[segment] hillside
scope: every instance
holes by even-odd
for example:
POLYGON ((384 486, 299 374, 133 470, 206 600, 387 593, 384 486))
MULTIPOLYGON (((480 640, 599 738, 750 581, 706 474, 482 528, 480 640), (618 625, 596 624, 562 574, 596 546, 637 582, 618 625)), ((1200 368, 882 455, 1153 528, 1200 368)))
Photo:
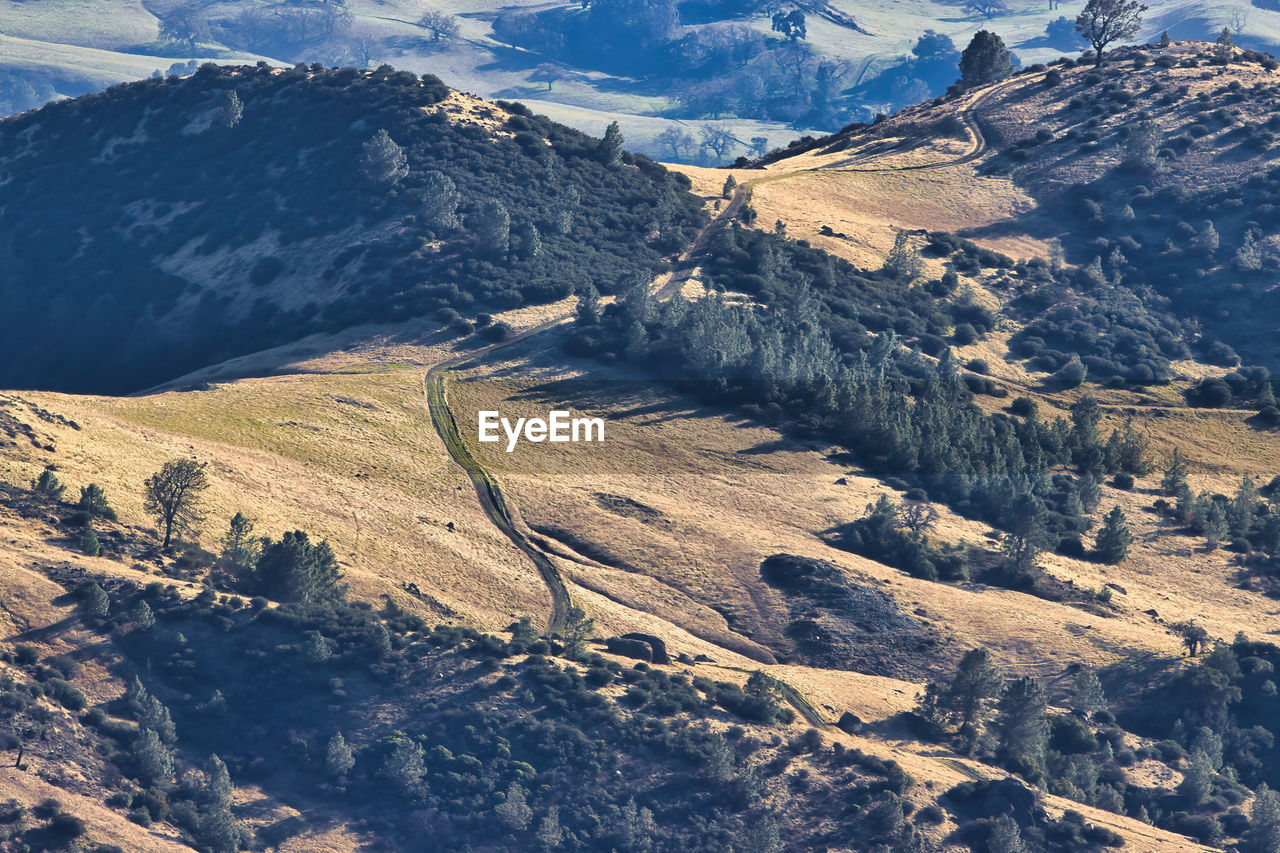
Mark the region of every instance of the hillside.
POLYGON ((265 66, 220 69, 210 66, 190 78, 146 80, 0 122, 0 166, 7 175, 0 206, 3 305, 0 384, 114 392, 137 390, 229 357, 361 323, 437 315, 444 319, 558 300, 590 280, 605 290, 629 274, 657 274, 672 251, 686 243, 698 221, 697 205, 680 178, 653 164, 527 112, 468 100, 432 78, 391 71, 274 70, 265 66))
POLYGON ((974 851, 1235 850, 1274 853, 1280 822, 1274 595, 1280 590, 1280 450, 1266 340, 1247 341, 1191 293, 1224 280, 1261 317, 1269 295, 1223 249, 1253 221, 1265 246, 1267 146, 1258 146, 1270 59, 1241 53, 1207 65, 1208 44, 1117 51, 1100 70, 1072 63, 1037 68, 727 170, 662 166, 508 105, 486 103, 407 72, 209 67, 188 78, 134 84, 3 121, 5 250, 22 283, 0 291, 14 311, 0 415, 3 742, 21 765, 0 779, 2 832, 33 847, 349 850, 432 843, 442 849, 974 851), (517 418, 563 409, 605 419, 605 443, 503 445, 478 441, 479 411, 517 418), (169 549, 149 477, 183 459, 203 473, 198 512, 169 549), (579 196, 568 234, 557 228, 569 188, 579 196), (113 316, 103 289, 142 321, 113 316), (1198 241, 1210 214, 1220 245, 1198 241), (122 327, 134 345, 107 348, 122 327))

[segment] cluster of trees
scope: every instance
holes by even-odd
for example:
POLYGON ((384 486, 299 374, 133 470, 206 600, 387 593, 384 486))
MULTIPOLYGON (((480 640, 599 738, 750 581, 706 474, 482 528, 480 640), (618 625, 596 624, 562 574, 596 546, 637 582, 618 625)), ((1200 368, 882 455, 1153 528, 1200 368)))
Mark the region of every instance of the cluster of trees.
POLYGON ((1280 804, 1269 786, 1274 784, 1274 736, 1271 730, 1276 691, 1272 676, 1280 648, 1239 638, 1230 646, 1220 645, 1208 657, 1140 697, 1120 715, 1121 728, 1095 672, 1078 667, 1062 704, 1070 713, 1051 713, 1044 689, 1034 677, 1005 679, 985 647, 968 651, 949 682, 928 684, 917 712, 927 736, 951 741, 962 752, 991 759, 1055 794, 1196 837, 1206 844, 1218 844, 1228 835, 1242 838, 1241 850, 1257 853, 1272 850, 1280 837, 1280 804), (1140 760, 1157 760, 1181 771, 1184 779, 1175 792, 1138 786, 1127 779, 1124 769, 1140 760), (1257 790, 1250 817, 1237 807, 1251 795, 1250 786, 1257 790), (1158 741, 1152 746, 1137 746, 1128 730, 1158 741))
POLYGON ((1167 382, 1172 377, 1171 361, 1192 357, 1187 341, 1194 338, 1192 327, 1168 314, 1166 301, 1155 297, 1139 285, 1135 291, 1126 282, 1141 280, 1141 272, 1133 267, 1117 247, 1104 265, 1101 257, 1082 267, 1055 265, 1039 259, 1017 265, 1017 277, 995 280, 1011 293, 1010 309, 1024 322, 1009 343, 1012 352, 1027 359, 1029 368, 1054 373, 1054 381, 1069 388, 1080 384, 1086 377, 1095 381, 1117 379, 1139 385, 1167 382))
MULTIPOLYGON (((747 289, 760 303, 746 306, 712 290, 692 304, 678 295, 661 305, 654 304, 645 283, 638 284, 603 311, 588 293, 581 299, 574 338, 569 343, 575 350, 644 365, 706 399, 744 406, 748 411, 804 435, 817 435, 846 447, 871 471, 1007 530, 1003 583, 1033 587, 1040 575, 1034 563, 1039 552, 1087 529, 1103 477, 1112 473, 1143 474, 1147 469, 1145 438, 1128 423, 1104 436, 1099 427, 1102 411, 1094 398, 1084 396, 1072 409, 1071 421, 1042 422, 1031 407, 1020 418, 990 417, 979 411, 945 343, 936 364, 903 347, 892 332, 839 345, 827 327, 838 322, 810 287, 761 284, 747 289)), ((902 560, 923 570, 933 556, 897 542, 889 551, 904 549, 902 560)))
POLYGON ((1187 483, 1188 461, 1180 450, 1175 449, 1166 462, 1161 485, 1165 497, 1156 502, 1156 509, 1174 524, 1182 526, 1194 535, 1203 536, 1208 546, 1213 549, 1223 545, 1245 556, 1246 563, 1264 589, 1275 590, 1280 572, 1280 476, 1260 488, 1250 475, 1245 475, 1234 495, 1225 495, 1207 490, 1194 493, 1187 483))
MULTIPOLYGON (((682 11, 675 0, 604 0, 572 7, 533 12, 515 10, 502 13, 494 20, 494 33, 504 41, 537 52, 558 64, 599 69, 618 74, 661 82, 674 93, 689 117, 733 115, 765 118, 834 127, 844 124, 839 98, 848 69, 845 64, 824 58, 807 45, 805 14, 800 9, 764 4, 752 11, 706 7, 701 14, 718 22, 695 26, 682 26, 682 11), (726 20, 749 14, 771 14, 772 38, 748 26, 726 20)), ((554 67, 540 69, 538 79, 546 80, 554 67)))
POLYGON ((3 123, 0 144, 31 132, 41 143, 12 171, 0 250, 11 259, 0 278, 0 385, 114 393, 138 390, 212 361, 351 324, 429 316, 446 309, 471 314, 561 298, 591 280, 611 281, 638 270, 658 272, 691 240, 704 215, 686 180, 644 157, 623 152, 620 133, 600 141, 507 104, 505 134, 495 135, 478 126, 453 124, 433 108, 451 91, 437 79, 383 68, 370 73, 300 66, 278 74, 268 67, 219 68, 209 65, 185 79, 162 78, 122 85, 3 123), (176 275, 168 260, 184 252, 195 258, 241 251, 270 233, 275 247, 224 267, 232 272, 214 281, 176 275), (326 293, 292 310, 279 307, 272 293, 302 271, 326 293), (111 169, 100 168, 103 147, 90 139, 136 140, 108 146, 111 169), (55 334, 68 343, 56 353, 40 343, 55 334), (58 299, 44 299, 34 282, 58 291, 58 299), (207 131, 187 134, 187 128, 208 119, 207 131))

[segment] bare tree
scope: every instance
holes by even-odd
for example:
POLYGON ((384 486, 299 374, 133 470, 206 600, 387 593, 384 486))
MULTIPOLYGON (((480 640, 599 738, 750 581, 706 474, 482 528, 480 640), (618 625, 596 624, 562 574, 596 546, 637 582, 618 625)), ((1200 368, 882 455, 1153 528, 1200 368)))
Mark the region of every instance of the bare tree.
POLYGON ((1084 38, 1090 42, 1095 52, 1095 66, 1102 65, 1104 49, 1110 44, 1132 38, 1139 31, 1142 15, 1148 8, 1134 0, 1090 0, 1076 20, 1076 28, 1084 38))
POLYGON ((672 126, 667 128, 655 138, 655 142, 670 149, 674 159, 679 159, 683 156, 682 152, 686 152, 692 150, 696 144, 694 136, 681 128, 672 126))
POLYGON ((996 15, 1009 11, 1005 0, 967 0, 963 6, 964 10, 974 14, 978 14, 990 20, 996 15))
POLYGON ((457 20, 454 16, 434 10, 428 12, 420 19, 419 23, 423 28, 431 30, 433 43, 450 40, 457 37, 459 30, 457 20))
POLYGON ((1238 5, 1231 8, 1228 13, 1227 21, 1236 37, 1242 36, 1243 31, 1248 24, 1249 14, 1248 10, 1244 7, 1238 5))
POLYGON ((736 138, 726 129, 722 126, 713 124, 704 124, 700 129, 701 143, 702 147, 711 150, 716 154, 717 162, 722 161, 725 154, 738 145, 736 138))

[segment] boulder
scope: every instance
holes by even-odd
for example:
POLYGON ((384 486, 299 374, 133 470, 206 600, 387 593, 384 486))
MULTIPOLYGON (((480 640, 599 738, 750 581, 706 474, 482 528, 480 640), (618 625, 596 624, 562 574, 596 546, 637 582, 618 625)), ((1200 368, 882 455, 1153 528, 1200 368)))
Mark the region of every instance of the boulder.
POLYGON ((670 663, 670 658, 666 649, 665 642, 661 639, 655 636, 643 633, 633 632, 621 635, 621 639, 641 641, 648 644, 652 650, 652 662, 656 664, 666 664, 670 663))
POLYGON ((653 648, 647 643, 639 640, 625 639, 621 637, 611 637, 606 640, 606 647, 611 653, 626 657, 634 658, 648 662, 653 662, 653 648))

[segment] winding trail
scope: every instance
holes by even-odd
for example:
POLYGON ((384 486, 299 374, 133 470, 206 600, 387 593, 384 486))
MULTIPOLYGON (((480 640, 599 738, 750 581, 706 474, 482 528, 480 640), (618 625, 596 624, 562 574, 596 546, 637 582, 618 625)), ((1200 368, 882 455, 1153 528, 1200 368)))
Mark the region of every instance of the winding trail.
MULTIPOLYGON (((549 556, 522 532, 496 480, 471 453, 462 437, 448 402, 447 387, 450 374, 460 366, 564 324, 573 316, 566 311, 505 340, 448 359, 433 366, 424 376, 424 397, 432 424, 453 461, 468 474, 485 515, 536 567, 552 598, 552 610, 548 620, 548 632, 563 631, 572 601, 561 573, 549 556)), ((703 228, 672 266, 672 271, 657 278, 651 287, 658 300, 668 299, 697 270, 693 261, 715 231, 733 220, 750 200, 752 188, 761 184, 823 172, 857 172, 878 173, 916 171, 947 168, 974 162, 985 154, 989 147, 977 114, 977 107, 994 89, 988 89, 974 97, 960 115, 972 138, 971 150, 960 156, 934 163, 882 168, 817 167, 761 177, 738 184, 729 200, 703 228)), ((816 709, 798 690, 783 682, 783 696, 807 722, 820 729, 829 726, 816 709)), ((870 154, 867 160, 884 155, 870 154)))

